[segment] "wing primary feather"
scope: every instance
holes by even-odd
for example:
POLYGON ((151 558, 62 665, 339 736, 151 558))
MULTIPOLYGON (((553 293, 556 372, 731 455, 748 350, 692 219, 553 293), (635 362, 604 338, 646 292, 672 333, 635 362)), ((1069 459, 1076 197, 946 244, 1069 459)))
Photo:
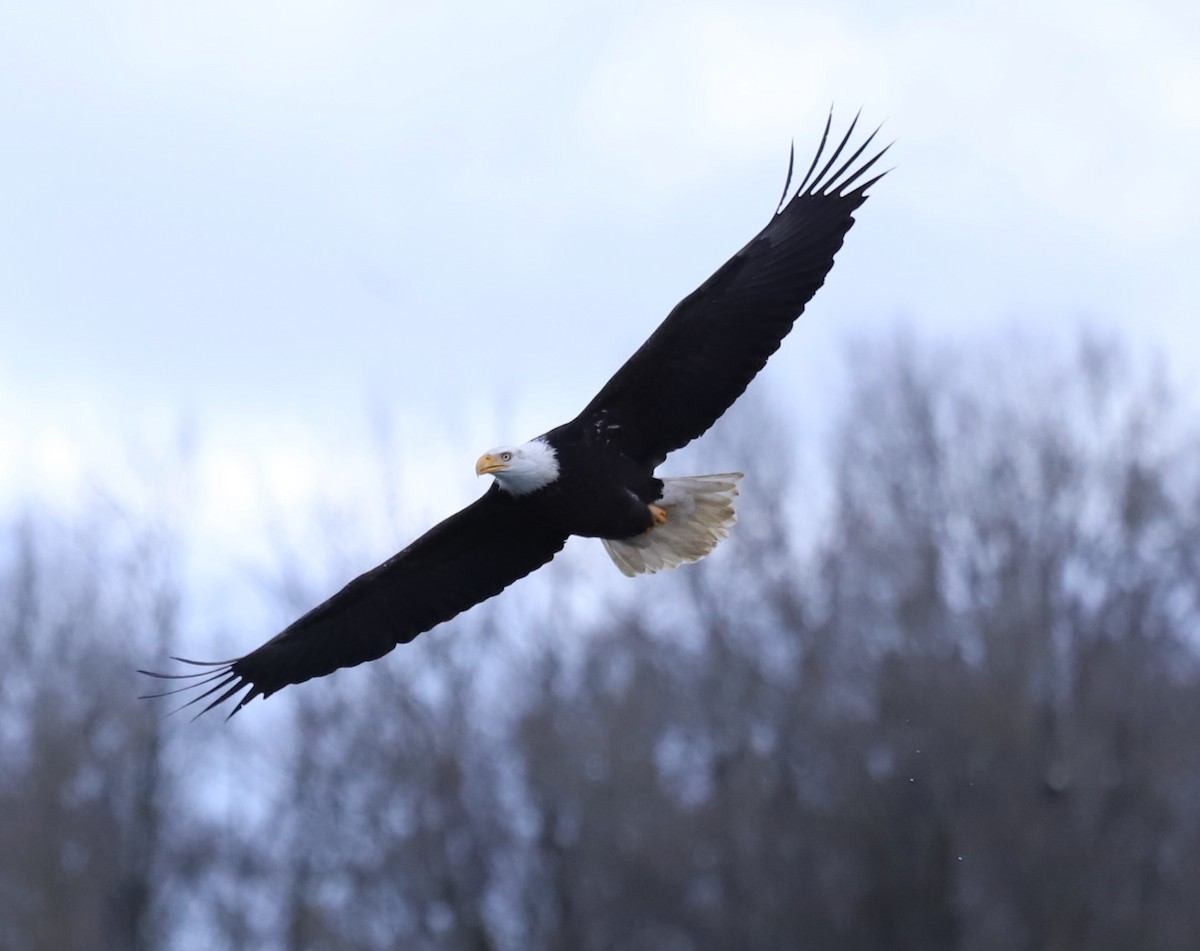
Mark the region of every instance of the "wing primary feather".
MULTIPOLYGON (((154 699, 173 695, 203 686, 223 676, 226 672, 222 670, 211 673, 204 679, 194 683, 185 684, 162 692, 140 695, 137 699, 154 699)), ((143 671, 138 672, 163 679, 176 679, 182 675, 161 675, 143 671)))
MULTIPOLYGON (((241 710, 246 704, 257 696, 263 695, 262 692, 251 686, 251 689, 242 697, 225 718, 224 722, 228 722, 231 718, 241 710)), ((235 690, 226 694, 218 703, 222 702, 237 691, 235 690)))
POLYGON ((167 674, 139 669, 138 673, 162 680, 186 680, 193 681, 162 692, 139 695, 138 699, 158 699, 213 685, 195 697, 168 712, 166 716, 172 716, 227 687, 225 692, 198 712, 192 719, 196 719, 227 700, 240 690, 249 688, 248 692, 235 707, 226 720, 243 707, 250 700, 264 693, 251 681, 232 668, 236 661, 214 662, 191 661, 183 658, 173 657, 174 660, 208 668, 221 667, 188 674, 167 674))
POLYGON ((775 214, 778 215, 782 210, 786 201, 792 179, 794 169, 795 147, 794 137, 790 144, 789 155, 789 162, 783 191, 775 214))
POLYGON ((855 194, 862 194, 890 172, 894 169, 887 169, 872 178, 866 182, 858 186, 855 190, 855 194))
MULTIPOLYGON (((213 694, 221 690, 230 684, 241 680, 239 675, 230 670, 226 672, 228 676, 221 680, 221 681, 190 700, 171 712, 170 716, 203 700, 213 694)), ((203 712, 212 707, 207 707, 203 712)))
POLYGON ((890 143, 877 154, 866 162, 844 181, 838 181, 864 152, 881 129, 881 125, 872 133, 833 175, 828 179, 828 183, 824 190, 824 194, 843 194, 849 187, 878 161, 894 143, 890 143))
MULTIPOLYGON (((187 679, 192 680, 209 676, 213 671, 207 670, 183 674, 169 674, 142 669, 137 669, 137 673, 162 680, 174 680, 187 679)), ((214 664, 213 667, 222 666, 228 666, 234 661, 227 661, 220 664, 214 664)), ((179 658, 171 658, 177 660, 179 658)))
POLYGON ((808 170, 804 178, 798 188, 796 193, 803 193, 808 185, 814 171, 821 158, 828 139, 831 128, 833 114, 832 105, 819 145, 808 170))
POLYGON ((826 176, 841 154, 851 137, 855 129, 861 113, 861 108, 852 121, 843 138, 825 165, 813 181, 809 194, 816 194, 822 182, 826 180, 826 176))
MULTIPOLYGON (((233 685, 229 690, 219 696, 193 717, 194 720, 223 703, 238 692, 247 686, 245 681, 238 677, 238 682, 233 685)), ((242 705, 239 703, 230 713, 226 718, 226 723, 242 705)))

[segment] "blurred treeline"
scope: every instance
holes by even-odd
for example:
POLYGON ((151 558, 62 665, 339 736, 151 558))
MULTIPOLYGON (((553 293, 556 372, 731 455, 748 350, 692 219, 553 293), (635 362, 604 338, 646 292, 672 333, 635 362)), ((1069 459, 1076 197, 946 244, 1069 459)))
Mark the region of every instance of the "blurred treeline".
MULTIPOLYGON (((1064 357, 1019 344, 973 350, 897 341, 852 352, 849 393, 820 464, 796 451, 786 408, 749 404, 695 461, 748 472, 736 533, 708 562, 656 579, 595 578, 563 564, 380 662, 256 702, 228 724, 162 717, 165 707, 134 701, 134 668, 201 647, 179 645, 181 586, 170 530, 104 507, 73 520, 34 510, 4 520, 0 574, 0 948, 18 951, 106 948, 387 949, 678 949, 971 949, 1200 949, 1200 457, 1195 422, 1152 367, 1123 358, 1120 345, 1084 338, 1064 357)), ((329 592, 282 584, 294 611, 329 592)))

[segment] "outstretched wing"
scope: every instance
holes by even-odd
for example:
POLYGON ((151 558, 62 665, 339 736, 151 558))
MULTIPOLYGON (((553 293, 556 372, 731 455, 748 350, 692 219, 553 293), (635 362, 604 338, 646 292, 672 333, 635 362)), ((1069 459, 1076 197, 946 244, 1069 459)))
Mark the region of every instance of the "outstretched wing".
MULTIPOLYGON (((887 149, 856 165, 878 130, 837 167, 838 160, 847 148, 858 117, 819 172, 814 175, 828 142, 831 115, 816 155, 795 196, 778 210, 767 227, 680 304, 603 388, 573 423, 588 427, 631 458, 651 467, 707 430, 741 394, 781 342, 825 278, 853 220, 852 214, 865 200, 865 191, 883 175, 861 181, 887 149)), ((792 170, 789 164, 786 198, 792 170)))
POLYGON ((188 681, 170 694, 201 687, 207 688, 187 705, 218 694, 202 713, 248 688, 229 716, 257 696, 268 696, 283 687, 379 658, 394 648, 484 600, 551 560, 565 544, 566 536, 541 524, 523 501, 503 493, 494 485, 483 497, 435 527, 387 561, 350 582, 343 589, 251 653, 233 661, 201 662, 176 659, 205 669, 195 674, 164 674, 140 671, 156 678, 188 681))

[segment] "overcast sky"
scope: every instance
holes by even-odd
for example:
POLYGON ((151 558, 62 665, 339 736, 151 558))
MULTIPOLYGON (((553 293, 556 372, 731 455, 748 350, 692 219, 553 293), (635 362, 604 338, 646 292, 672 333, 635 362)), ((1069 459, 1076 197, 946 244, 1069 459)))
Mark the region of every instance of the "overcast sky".
POLYGON ((532 436, 572 416, 672 307, 767 221, 779 195, 792 136, 801 160, 813 150, 831 102, 839 128, 862 106, 865 124, 884 123, 895 171, 875 188, 827 283, 767 371, 767 387, 797 392, 815 413, 847 336, 885 334, 899 323, 956 339, 988 334, 1013 321, 1050 336, 1066 336, 1083 321, 1121 329, 1131 344, 1162 349, 1182 377, 1200 372, 1200 14, 1191 2, 712 2, 412 4, 363 0, 221 0, 200 4, 123 0, 0 1, 0 502, 69 486, 127 440, 153 445, 186 419, 198 435, 204 517, 236 526, 264 488, 285 504, 354 467, 375 399, 396 415, 410 467, 450 500, 463 503, 481 490, 471 466, 482 449, 532 436))

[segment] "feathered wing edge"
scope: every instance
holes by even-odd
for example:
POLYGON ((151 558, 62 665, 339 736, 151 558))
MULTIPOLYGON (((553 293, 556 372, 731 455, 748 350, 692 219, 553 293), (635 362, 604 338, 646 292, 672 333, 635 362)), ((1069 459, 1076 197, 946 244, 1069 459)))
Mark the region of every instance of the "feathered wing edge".
MULTIPOLYGON (((871 144, 882 128, 882 124, 875 129, 842 164, 830 175, 830 171, 849 143, 861 115, 861 109, 854 117, 842 139, 818 174, 814 175, 828 144, 832 124, 833 112, 831 108, 818 148, 807 171, 792 200, 802 195, 844 195, 852 186, 855 193, 862 194, 887 174, 890 169, 885 170, 864 182, 860 181, 889 150, 894 143, 889 143, 847 177, 842 178, 871 144)), ((794 147, 793 143, 784 190, 776 215, 785 211, 794 165, 794 147)))
POLYGON ((228 716, 233 715, 255 697, 271 695, 282 688, 382 657, 385 653, 495 595, 551 560, 563 548, 568 535, 538 521, 522 503, 493 487, 473 503, 444 520, 391 558, 356 578, 253 651, 237 659, 207 662, 177 657, 173 660, 199 669, 188 674, 140 670, 141 674, 177 685, 146 697, 164 697, 191 691, 199 692, 171 714, 212 697, 197 717, 245 691, 228 716), (505 545, 485 544, 489 539, 504 538, 505 545))
POLYGON ((202 688, 217 682, 202 693, 169 712, 168 717, 187 708, 224 689, 223 693, 195 714, 195 719, 234 696, 241 689, 250 688, 248 693, 240 699, 225 719, 229 719, 256 696, 265 695, 263 691, 234 670, 239 659, 207 662, 172 656, 171 660, 205 669, 193 673, 179 674, 169 674, 140 669, 138 673, 160 680, 169 681, 189 681, 180 686, 160 692, 140 695, 138 699, 152 699, 175 695, 190 690, 202 688))
POLYGON ((707 356, 685 359, 679 355, 698 335, 730 342, 745 313, 733 300, 717 300, 728 293, 756 292, 744 282, 762 279, 752 273, 770 265, 763 258, 775 244, 796 240, 813 245, 796 265, 802 273, 793 286, 780 289, 796 298, 792 323, 822 284, 845 235, 854 222, 853 213, 866 199, 865 192, 891 170, 870 175, 892 144, 868 153, 882 128, 877 128, 858 146, 851 145, 861 113, 856 115, 840 139, 831 139, 833 114, 830 110, 818 147, 798 189, 792 191, 796 166, 793 142, 782 198, 764 228, 673 309, 667 317, 613 375, 573 421, 603 434, 604 438, 632 458, 651 466, 661 465, 667 454, 701 435, 738 398, 791 328, 791 322, 773 342, 764 334, 757 362, 746 348, 741 348, 740 382, 731 377, 717 381, 725 395, 721 400, 705 398, 702 413, 682 394, 688 387, 714 390, 699 368, 707 356))

